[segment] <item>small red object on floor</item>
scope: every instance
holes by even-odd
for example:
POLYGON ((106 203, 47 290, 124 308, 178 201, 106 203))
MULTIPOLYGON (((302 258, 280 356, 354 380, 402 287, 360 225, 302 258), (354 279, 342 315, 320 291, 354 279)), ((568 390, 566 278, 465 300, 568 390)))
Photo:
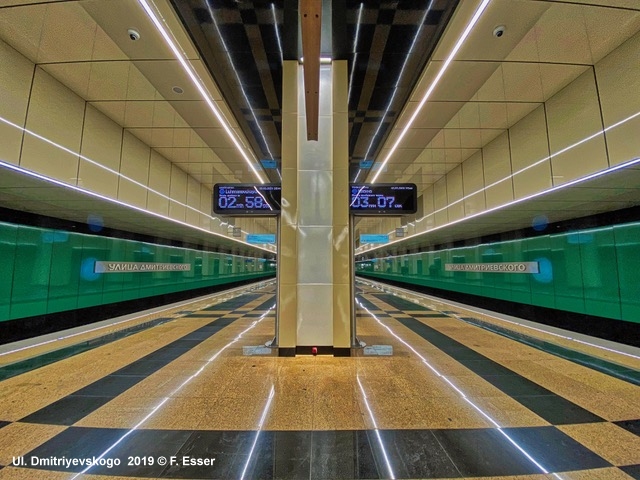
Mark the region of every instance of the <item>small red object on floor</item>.
POLYGON ((315 355, 313 356, 317 355, 318 350, 317 347, 312 347, 311 352, 312 350, 312 355, 315 355))

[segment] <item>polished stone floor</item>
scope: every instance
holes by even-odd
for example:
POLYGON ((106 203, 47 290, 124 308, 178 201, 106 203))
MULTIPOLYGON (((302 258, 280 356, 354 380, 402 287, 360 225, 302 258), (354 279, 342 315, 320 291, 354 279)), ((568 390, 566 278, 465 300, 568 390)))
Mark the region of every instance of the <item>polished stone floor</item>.
POLYGON ((369 345, 392 346, 392 356, 366 355, 359 349, 353 357, 303 356, 282 359, 272 355, 244 355, 248 346, 261 346, 274 335, 274 286, 243 294, 204 301, 121 323, 119 327, 0 355, 0 478, 22 479, 121 478, 271 479, 440 478, 566 479, 571 480, 640 478, 640 359, 635 355, 557 341, 543 333, 495 323, 488 329, 486 317, 471 319, 468 311, 457 311, 361 285, 358 294, 358 337, 369 345))

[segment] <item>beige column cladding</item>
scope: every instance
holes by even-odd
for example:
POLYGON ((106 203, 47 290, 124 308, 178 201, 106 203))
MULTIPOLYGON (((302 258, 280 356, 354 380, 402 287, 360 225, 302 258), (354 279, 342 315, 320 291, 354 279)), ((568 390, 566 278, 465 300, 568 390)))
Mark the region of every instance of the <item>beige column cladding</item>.
POLYGON ((279 321, 278 339, 281 355, 291 355, 295 352, 310 352, 312 347, 318 347, 319 352, 332 351, 336 354, 346 354, 350 347, 350 319, 351 305, 350 276, 352 265, 349 250, 348 191, 348 123, 347 100, 347 61, 337 61, 320 68, 320 108, 318 141, 307 141, 302 68, 294 61, 285 61, 283 69, 282 161, 282 214, 281 221, 280 256, 279 321))

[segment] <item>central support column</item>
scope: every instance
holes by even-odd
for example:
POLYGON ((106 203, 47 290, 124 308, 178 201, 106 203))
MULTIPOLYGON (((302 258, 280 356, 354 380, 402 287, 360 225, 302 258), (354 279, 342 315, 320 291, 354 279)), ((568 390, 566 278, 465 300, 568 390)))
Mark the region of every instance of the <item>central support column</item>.
POLYGON ((282 170, 282 215, 281 219, 279 312, 280 316, 278 337, 281 355, 290 355, 296 352, 310 352, 312 347, 339 355, 349 354, 351 305, 350 276, 352 263, 349 252, 348 190, 348 125, 347 100, 347 64, 344 60, 321 66, 318 131, 318 141, 307 141, 305 106, 302 68, 295 61, 285 61, 283 68, 282 170))

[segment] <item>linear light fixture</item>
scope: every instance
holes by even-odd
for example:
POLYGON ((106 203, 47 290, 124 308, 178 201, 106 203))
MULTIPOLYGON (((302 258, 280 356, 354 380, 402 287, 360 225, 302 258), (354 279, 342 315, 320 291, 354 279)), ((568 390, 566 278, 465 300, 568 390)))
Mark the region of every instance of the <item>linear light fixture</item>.
MULTIPOLYGON (((463 197, 425 215, 415 222, 419 222, 451 207, 475 195, 512 178, 524 172, 575 148, 636 118, 640 117, 640 111, 639 111, 609 126, 551 154, 505 177, 464 196, 463 197)), ((488 211, 494 211, 524 200, 533 198, 540 195, 572 185, 594 177, 592 176, 586 176, 557 186, 496 207, 488 211)), ((633 164, 634 160, 595 173, 594 176, 599 176, 629 165, 633 164)), ((432 229, 428 232, 442 228, 462 220, 460 219, 432 229)), ((464 217, 465 219, 480 215, 487 212, 487 210, 476 214, 464 217)), ((405 240, 427 232, 420 232, 403 239, 405 240)))
POLYGON ((235 242, 243 244, 250 247, 259 249, 273 253, 272 250, 267 249, 236 239, 232 239, 224 235, 169 217, 159 214, 155 212, 108 197, 49 177, 37 173, 7 162, 0 160, 0 168, 4 167, 22 174, 36 178, 74 191, 112 203, 149 215, 168 221, 218 237, 235 242))
POLYGON ((165 26, 147 0, 138 0, 138 1, 176 58, 189 78, 222 126, 225 131, 232 142, 260 183, 265 183, 261 176, 254 166, 254 159, 250 158, 245 146, 243 146, 230 126, 226 118, 216 105, 203 83, 193 68, 187 60, 183 52, 181 52, 165 26))
MULTIPOLYGON (((92 159, 55 142, 50 139, 23 127, 5 118, 0 116, 0 122, 17 129, 71 155, 76 156, 81 160, 91 164, 128 181, 171 202, 205 216, 211 220, 220 221, 220 219, 189 205, 172 198, 135 180, 92 159)), ((134 206, 116 199, 114 199, 96 193, 52 178, 18 166, 12 163, 0 160, 0 167, 5 167, 25 174, 31 176, 105 200, 119 204, 126 207, 134 209, 168 220, 177 222, 221 237, 228 238, 222 235, 154 212, 134 206)), ((250 245, 245 242, 233 239, 234 241, 250 245)))
POLYGON ((426 215, 417 221, 420 221, 444 210, 488 189, 512 178, 524 172, 573 149, 603 134, 640 116, 640 112, 636 112, 636 113, 614 124, 582 139, 577 142, 547 156, 505 177, 464 196, 461 198, 450 203, 445 206, 426 215))
MULTIPOLYGON (((407 53, 395 84, 393 88, 393 92, 384 112, 381 117, 380 121, 364 156, 365 159, 370 158, 369 156, 374 143, 380 131, 395 98, 398 92, 398 86, 402 78, 412 52, 418 39, 423 27, 432 8, 434 0, 431 0, 428 5, 421 19, 420 24, 413 38, 409 49, 407 53)), ((384 167, 386 163, 385 161, 380 168, 384 167)), ((372 183, 375 182, 375 176, 374 179, 372 183)))
POLYGON ((483 13, 491 0, 483 0, 464 30, 447 58, 434 79, 431 83, 411 117, 386 156, 377 172, 370 183, 375 183, 378 177, 394 153, 426 103, 431 94, 448 68, 454 57, 462 46, 465 41, 483 13))
MULTIPOLYGON (((366 251, 370 251, 383 248, 396 243, 402 242, 415 237, 433 232, 468 220, 480 216, 509 207, 534 198, 567 188, 610 173, 635 165, 640 164, 640 157, 639 157, 620 164, 568 182, 512 201, 486 210, 475 213, 433 228, 427 231, 417 233, 385 244, 378 247, 371 248, 366 251)), ((357 253, 364 253, 362 250, 357 253)))

